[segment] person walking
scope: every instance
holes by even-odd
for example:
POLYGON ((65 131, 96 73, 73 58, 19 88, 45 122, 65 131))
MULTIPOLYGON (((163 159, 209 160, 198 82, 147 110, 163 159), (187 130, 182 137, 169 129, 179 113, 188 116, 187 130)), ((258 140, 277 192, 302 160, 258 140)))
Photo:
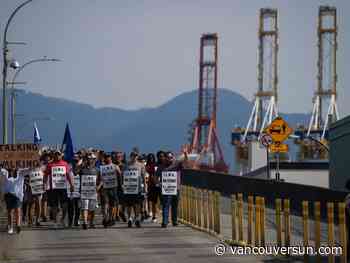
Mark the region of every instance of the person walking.
POLYGON ((104 205, 103 210, 103 223, 104 227, 111 226, 115 224, 115 217, 117 213, 118 203, 117 189, 118 187, 118 176, 120 176, 121 172, 118 166, 112 162, 112 158, 111 155, 106 153, 105 156, 104 165, 100 165, 100 172, 101 180, 99 188, 103 187, 102 191, 102 195, 104 205))
POLYGON ((68 225, 70 229, 73 225, 77 227, 79 226, 80 212, 81 203, 80 196, 80 172, 82 168, 83 164, 83 160, 79 154, 75 154, 73 160, 71 174, 71 178, 73 178, 74 191, 73 191, 69 188, 67 192, 68 198, 68 225))
POLYGON ((144 183, 145 173, 145 169, 144 165, 137 161, 137 153, 134 151, 130 153, 130 160, 127 165, 124 169, 123 174, 123 187, 124 199, 125 207, 127 211, 128 221, 128 227, 132 227, 133 221, 136 227, 141 227, 141 206, 143 201, 144 183), (132 217, 132 210, 134 213, 134 217, 132 217))
POLYGON ((177 216, 178 206, 180 194, 181 179, 181 175, 183 168, 183 163, 188 159, 186 150, 184 153, 184 160, 180 161, 177 161, 173 153, 168 151, 166 154, 166 168, 161 170, 160 177, 161 186, 162 190, 162 216, 163 214, 162 223, 162 227, 166 228, 168 224, 169 218, 169 210, 171 205, 171 218, 173 227, 178 225, 177 216))
POLYGON ((99 190, 97 186, 100 180, 99 176, 99 172, 96 166, 96 156, 90 152, 86 158, 86 166, 81 169, 80 174, 80 189, 81 205, 81 209, 83 212, 83 222, 82 226, 86 231, 88 224, 88 217, 90 220, 89 224, 90 228, 95 228, 94 222, 94 218, 97 202, 97 194, 98 190, 99 190))
POLYGON ((74 187, 73 182, 70 176, 70 168, 67 162, 61 159, 63 157, 61 152, 57 150, 54 154, 54 158, 53 162, 49 163, 46 168, 44 179, 44 183, 48 189, 47 193, 48 197, 48 205, 51 209, 55 230, 57 227, 57 221, 58 207, 60 206, 62 209, 62 214, 61 223, 64 228, 65 226, 64 221, 67 211, 67 200, 68 202, 67 193, 67 181, 70 186, 70 191, 74 191, 74 187))
POLYGON ((8 234, 14 234, 13 226, 14 216, 15 218, 16 228, 16 232, 19 233, 21 232, 21 209, 24 193, 24 175, 26 174, 21 171, 23 170, 11 169, 7 170, 2 168, 0 171, 0 176, 4 176, 4 183, 3 188, 4 198, 6 203, 8 218, 8 224, 7 228, 8 230, 8 234))

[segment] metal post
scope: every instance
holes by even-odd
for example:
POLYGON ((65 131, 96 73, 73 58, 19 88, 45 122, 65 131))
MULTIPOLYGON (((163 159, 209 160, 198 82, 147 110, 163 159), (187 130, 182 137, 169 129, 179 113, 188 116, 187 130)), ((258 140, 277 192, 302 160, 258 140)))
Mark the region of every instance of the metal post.
MULTIPOLYGON (((331 202, 327 203, 327 204, 328 230, 328 246, 330 247, 334 247, 335 243, 334 240, 334 203, 331 202)), ((335 258, 334 255, 330 254, 329 256, 328 254, 328 261, 329 263, 333 263, 335 262, 335 258)))
POLYGON ((31 0, 27 0, 16 8, 11 14, 9 18, 5 27, 3 41, 3 84, 3 98, 2 96, 3 104, 3 144, 7 144, 8 143, 8 139, 7 114, 7 96, 6 92, 7 88, 7 78, 8 58, 8 51, 9 53, 8 46, 9 42, 7 40, 7 34, 8 28, 13 18, 18 11, 24 6, 33 1, 31 0))
POLYGON ((234 195, 231 195, 231 215, 232 233, 232 240, 235 241, 237 240, 237 222, 236 224, 237 206, 236 195, 232 194, 234 195))
POLYGON ((281 218, 282 204, 282 200, 280 199, 276 199, 275 202, 276 221, 277 231, 277 246, 281 247, 282 245, 282 227, 281 218))
MULTIPOLYGON (((315 247, 316 251, 320 248, 321 244, 321 225, 320 221, 321 217, 320 211, 321 207, 320 202, 314 202, 314 212, 315 222, 314 227, 315 225, 315 247)), ((316 258, 316 262, 321 262, 321 260, 320 255, 317 255, 316 258)))
POLYGON ((289 245, 290 247, 291 237, 290 219, 290 200, 288 199, 284 199, 283 209, 284 215, 284 223, 285 237, 285 241, 284 245, 288 247, 289 245))
MULTIPOLYGON (((309 228, 308 224, 309 216, 309 210, 308 201, 303 201, 302 203, 302 207, 303 225, 303 246, 306 247, 309 245, 309 228)), ((304 262, 308 262, 308 256, 306 252, 304 255, 304 262)))
POLYGON ((342 253, 340 262, 342 263, 346 263, 347 261, 347 253, 349 253, 347 250, 347 235, 346 222, 345 203, 338 203, 338 210, 339 216, 338 214, 339 225, 340 241, 340 245, 342 248, 342 253))
POLYGON ((261 226, 260 222, 261 216, 260 218, 261 204, 260 197, 257 196, 255 199, 255 246, 260 246, 260 226, 261 226))
POLYGON ((276 154, 277 156, 276 161, 277 159, 276 170, 276 180, 279 181, 280 179, 280 166, 279 168, 280 160, 280 155, 278 151, 276 154))
POLYGON ((247 241, 248 245, 252 245, 253 233, 252 231, 253 221, 253 206, 254 201, 253 196, 248 196, 248 236, 247 241))
POLYGON ((269 150, 267 145, 266 149, 267 163, 267 178, 270 179, 270 163, 269 150))

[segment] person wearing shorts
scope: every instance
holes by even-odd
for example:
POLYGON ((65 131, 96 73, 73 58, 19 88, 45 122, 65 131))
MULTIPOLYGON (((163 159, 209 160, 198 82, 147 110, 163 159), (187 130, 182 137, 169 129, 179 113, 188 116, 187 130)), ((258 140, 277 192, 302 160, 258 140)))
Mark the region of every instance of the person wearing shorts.
POLYGON ((123 172, 123 177, 124 205, 127 210, 128 222, 128 227, 132 227, 133 221, 136 227, 140 227, 141 215, 141 209, 142 203, 144 199, 144 188, 145 166, 137 161, 137 153, 134 151, 130 153, 130 160, 123 172), (128 183, 128 178, 127 174, 131 173, 136 173, 137 177, 137 188, 135 188, 135 191, 130 190, 128 183), (132 216, 132 209, 134 213, 134 219, 132 216))
POLYGON ((158 168, 162 166, 162 162, 164 164, 165 157, 165 153, 163 151, 159 151, 158 153, 157 151, 157 157, 158 161, 156 164, 155 160, 155 156, 153 154, 149 154, 147 158, 146 170, 149 174, 150 175, 148 188, 148 200, 149 200, 152 213, 152 220, 155 224, 157 221, 158 207, 158 200, 160 200, 161 190, 160 185, 159 176, 156 172, 158 168))
POLYGON ((74 157, 73 162, 71 173, 71 178, 73 178, 74 190, 75 191, 67 191, 68 199, 68 226, 70 229, 73 225, 77 227, 79 226, 80 212, 81 203, 80 196, 80 171, 82 163, 82 159, 80 159, 80 156, 76 154, 74 157))
POLYGON ((20 171, 12 169, 7 170, 2 168, 0 171, 0 176, 4 176, 4 185, 3 187, 4 197, 6 204, 8 215, 8 234, 14 234, 13 227, 13 213, 15 213, 16 229, 17 233, 20 233, 21 229, 21 210, 24 192, 23 193, 24 181, 24 174, 20 171))
POLYGON ((62 209, 62 214, 61 223, 63 227, 65 226, 64 221, 68 208, 67 203, 68 199, 67 194, 67 182, 69 183, 71 191, 74 191, 74 187, 73 182, 70 176, 70 167, 66 161, 62 160, 62 153, 59 151, 55 151, 54 156, 53 162, 49 163, 46 168, 44 179, 44 184, 47 185, 47 189, 48 205, 51 209, 55 230, 57 227, 57 218, 58 208, 61 207, 62 209))
MULTIPOLYGON (((119 206, 118 207, 118 213, 116 219, 120 218, 123 222, 127 222, 127 220, 125 214, 125 209, 123 201, 124 200, 123 193, 122 182, 123 184, 123 178, 122 174, 123 173, 119 174, 117 180, 118 180, 117 193, 119 206)), ((123 152, 119 151, 117 151, 116 154, 116 160, 115 164, 118 166, 120 171, 123 171, 126 164, 125 155, 123 152)))
POLYGON ((96 156, 91 153, 86 156, 85 168, 84 166, 80 172, 80 189, 81 205, 81 209, 83 213, 83 222, 82 226, 86 231, 88 224, 88 217, 90 220, 89 224, 90 228, 95 228, 94 222, 94 218, 95 212, 97 205, 97 193, 99 190, 98 186, 100 181, 98 169, 96 167, 96 156))
POLYGON ((115 224, 115 218, 118 211, 118 196, 117 192, 118 184, 118 176, 120 176, 121 172, 118 166, 113 163, 111 155, 105 152, 104 164, 100 166, 100 176, 101 180, 100 183, 99 188, 103 187, 101 192, 101 196, 104 204, 103 209, 103 223, 104 227, 111 226, 115 224))
POLYGON ((30 226, 33 222, 33 217, 35 217, 35 224, 37 227, 41 225, 40 222, 41 209, 42 195, 44 192, 44 186, 43 179, 45 166, 41 166, 41 167, 29 170, 29 183, 31 196, 29 202, 29 207, 28 211, 29 215, 29 222, 30 226), (34 214, 33 216, 33 212, 34 210, 34 214))

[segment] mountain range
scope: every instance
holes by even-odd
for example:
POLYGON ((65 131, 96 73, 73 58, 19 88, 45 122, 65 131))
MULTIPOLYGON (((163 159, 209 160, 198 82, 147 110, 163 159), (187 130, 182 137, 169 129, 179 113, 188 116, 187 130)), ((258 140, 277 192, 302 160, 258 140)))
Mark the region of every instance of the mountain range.
MULTIPOLYGON (((143 152, 155 152, 161 149, 179 151, 182 144, 188 142, 191 123, 197 116, 197 110, 198 92, 195 90, 178 95, 159 107, 134 110, 126 110, 108 107, 104 108, 94 108, 93 106, 64 99, 48 97, 35 93, 20 90, 16 90, 18 94, 16 102, 17 108, 17 142, 33 141, 33 121, 36 120, 44 144, 55 145, 62 143, 65 125, 69 123, 71 134, 75 148, 88 147, 97 147, 108 151, 120 149, 124 151, 129 151, 136 146, 143 152)), ((233 148, 230 142, 232 128, 236 126, 245 127, 253 106, 247 99, 235 92, 225 89, 219 89, 218 96, 218 113, 217 122, 219 138, 227 162, 233 164, 233 148)), ((308 114, 281 114, 291 126, 297 123, 306 124, 309 118, 308 114)))

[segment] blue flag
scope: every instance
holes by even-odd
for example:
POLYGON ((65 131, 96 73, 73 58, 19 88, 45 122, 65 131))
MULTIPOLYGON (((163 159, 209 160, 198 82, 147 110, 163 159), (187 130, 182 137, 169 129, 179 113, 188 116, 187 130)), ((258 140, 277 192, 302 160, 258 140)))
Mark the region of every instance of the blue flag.
POLYGON ((36 122, 34 122, 34 144, 39 144, 41 142, 41 138, 37 127, 36 122))
POLYGON ((71 136, 68 123, 67 124, 65 129, 64 138, 62 144, 61 150, 64 155, 64 160, 68 162, 72 162, 74 154, 73 147, 72 139, 71 136))

